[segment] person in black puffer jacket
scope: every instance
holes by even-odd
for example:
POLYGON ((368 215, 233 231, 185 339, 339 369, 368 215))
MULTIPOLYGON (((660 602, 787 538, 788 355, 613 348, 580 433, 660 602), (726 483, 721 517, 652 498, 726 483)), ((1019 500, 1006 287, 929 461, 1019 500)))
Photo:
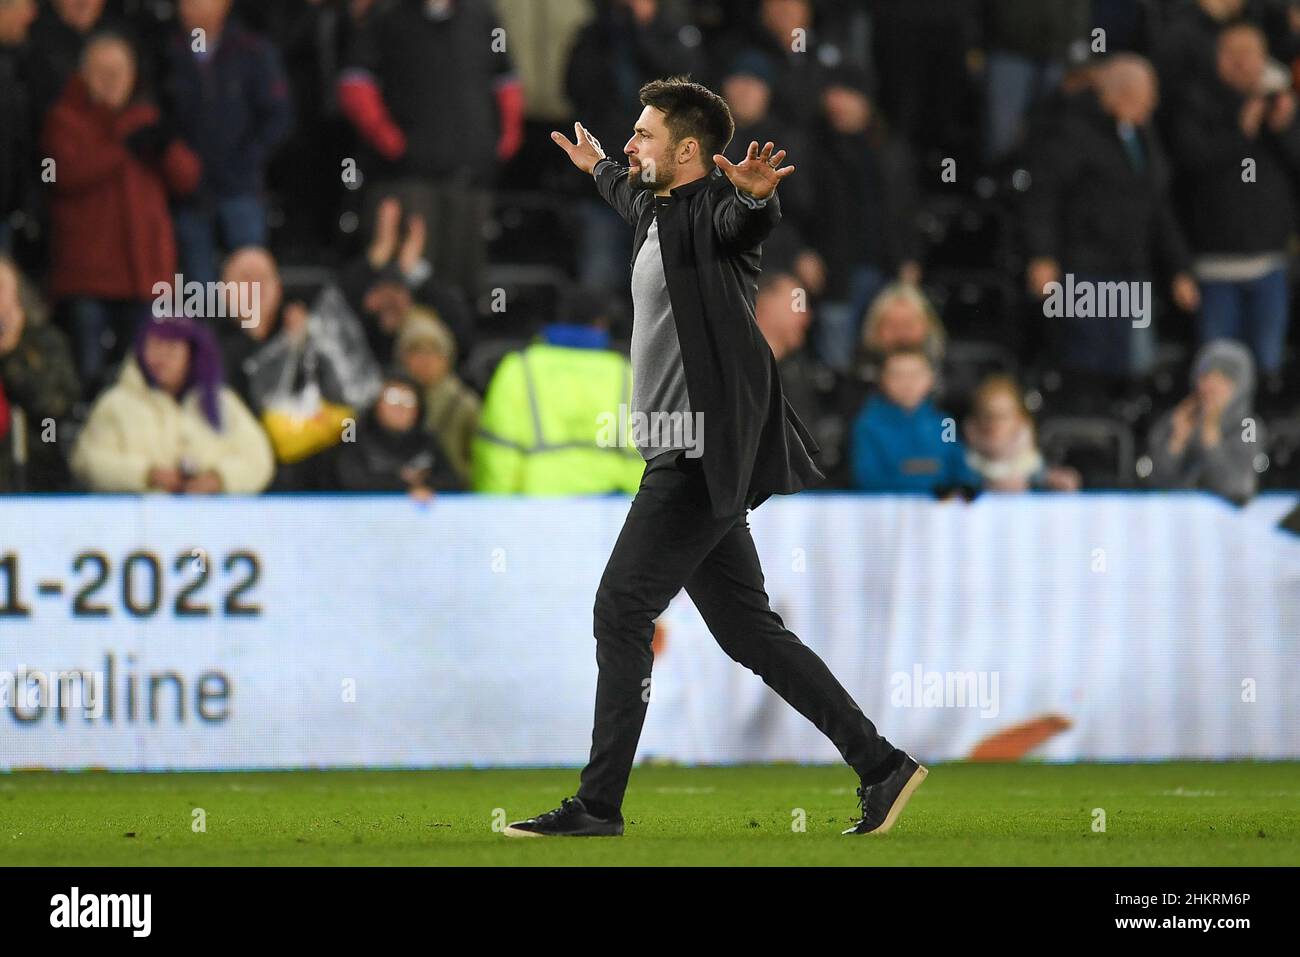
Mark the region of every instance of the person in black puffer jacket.
POLYGON ((464 486, 443 451, 437 436, 423 428, 424 412, 421 391, 413 380, 401 372, 387 375, 377 401, 358 422, 355 441, 345 441, 335 448, 336 474, 339 488, 344 491, 363 492, 406 491, 417 499, 426 500, 436 491, 459 490, 464 486))

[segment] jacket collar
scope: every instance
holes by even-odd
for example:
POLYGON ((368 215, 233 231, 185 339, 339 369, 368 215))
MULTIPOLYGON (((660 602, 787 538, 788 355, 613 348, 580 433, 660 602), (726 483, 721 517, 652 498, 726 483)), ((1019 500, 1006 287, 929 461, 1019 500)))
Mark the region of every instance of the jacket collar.
POLYGON ((163 390, 150 385, 134 356, 123 360, 116 384, 129 393, 154 401, 167 401, 163 404, 183 406, 193 403, 193 389, 189 390, 178 400, 163 390))
MULTIPOLYGON (((721 169, 715 166, 712 171, 699 178, 688 183, 670 190, 670 197, 678 199, 688 197, 699 191, 715 186, 724 175, 721 169)), ((660 201, 666 198, 659 197, 660 201)))

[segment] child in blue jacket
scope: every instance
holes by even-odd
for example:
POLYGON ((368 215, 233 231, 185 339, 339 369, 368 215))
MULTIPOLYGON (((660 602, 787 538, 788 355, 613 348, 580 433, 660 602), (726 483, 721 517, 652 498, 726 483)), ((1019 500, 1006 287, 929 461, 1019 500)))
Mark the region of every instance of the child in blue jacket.
POLYGON ((855 488, 868 491, 944 495, 959 491, 969 494, 980 486, 980 477, 968 466, 955 421, 938 410, 930 399, 936 381, 930 358, 920 349, 900 349, 887 355, 881 367, 880 390, 867 401, 854 422, 851 462, 855 488))

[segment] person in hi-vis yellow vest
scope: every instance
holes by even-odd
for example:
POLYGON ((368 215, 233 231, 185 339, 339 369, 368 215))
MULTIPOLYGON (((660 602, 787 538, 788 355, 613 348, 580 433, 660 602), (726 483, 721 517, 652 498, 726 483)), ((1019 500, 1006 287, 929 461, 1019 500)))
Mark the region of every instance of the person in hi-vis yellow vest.
POLYGON ((595 325, 556 323, 545 327, 538 341, 503 357, 488 386, 473 447, 472 489, 476 492, 541 496, 584 495, 618 492, 636 493, 646 462, 626 437, 631 393, 631 364, 625 356, 608 348, 609 332, 595 325))

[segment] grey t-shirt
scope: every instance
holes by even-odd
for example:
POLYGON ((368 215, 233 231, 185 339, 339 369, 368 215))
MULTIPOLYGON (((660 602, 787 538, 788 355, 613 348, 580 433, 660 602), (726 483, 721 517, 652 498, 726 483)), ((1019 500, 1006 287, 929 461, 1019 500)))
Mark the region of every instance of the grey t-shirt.
POLYGON ((648 233, 640 249, 632 271, 633 327, 631 346, 633 377, 630 435, 638 450, 646 460, 671 449, 697 449, 701 439, 692 417, 683 364, 663 264, 656 216, 652 218, 648 233))

